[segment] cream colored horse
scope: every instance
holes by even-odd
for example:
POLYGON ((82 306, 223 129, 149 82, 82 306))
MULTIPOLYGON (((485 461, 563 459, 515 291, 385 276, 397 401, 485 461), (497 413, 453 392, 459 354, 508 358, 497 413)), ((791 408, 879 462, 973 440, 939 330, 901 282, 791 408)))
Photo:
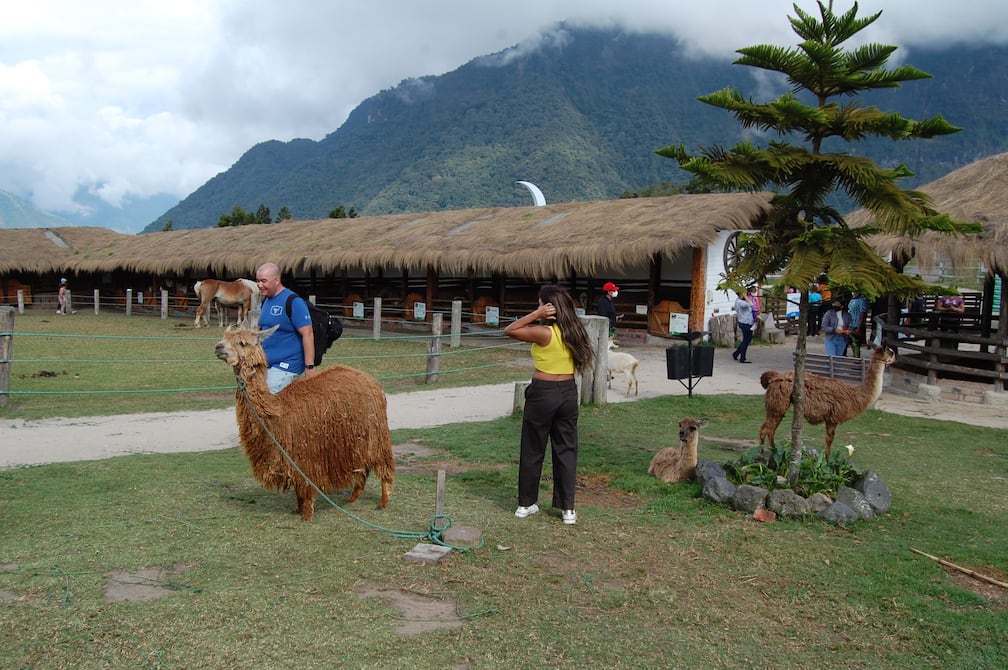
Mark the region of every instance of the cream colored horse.
POLYGON ((207 310, 212 302, 216 302, 219 310, 219 322, 223 326, 224 315, 222 311, 228 307, 238 307, 238 323, 246 322, 252 308, 253 300, 258 304, 259 296, 258 287, 254 281, 247 279, 241 278, 230 282, 213 279, 206 279, 195 282, 194 291, 201 301, 197 310, 194 327, 199 328, 201 324, 208 326, 207 310))

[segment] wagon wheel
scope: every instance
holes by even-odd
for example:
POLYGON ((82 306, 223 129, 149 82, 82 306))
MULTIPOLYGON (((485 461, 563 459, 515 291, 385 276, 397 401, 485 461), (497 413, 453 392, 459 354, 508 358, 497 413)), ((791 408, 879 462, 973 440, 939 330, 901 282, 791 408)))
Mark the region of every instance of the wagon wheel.
POLYGON ((741 232, 735 232, 728 237, 724 247, 723 260, 726 273, 731 273, 736 269, 742 257, 742 252, 740 246, 741 236, 741 232))

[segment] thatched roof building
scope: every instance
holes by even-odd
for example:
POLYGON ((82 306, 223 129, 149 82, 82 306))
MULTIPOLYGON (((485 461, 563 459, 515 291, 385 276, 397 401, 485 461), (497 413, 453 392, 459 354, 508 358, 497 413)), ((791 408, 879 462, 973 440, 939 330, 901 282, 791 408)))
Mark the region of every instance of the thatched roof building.
MULTIPOLYGON (((916 239, 897 235, 881 235, 871 239, 871 244, 883 255, 895 258, 916 258, 919 267, 926 272, 942 262, 957 266, 980 261, 990 274, 1008 274, 1008 152, 986 158, 954 171, 943 177, 918 189, 931 196, 937 209, 961 220, 980 222, 983 226, 983 232, 975 236, 951 236, 929 231, 916 239)), ((847 218, 851 225, 860 225, 869 222, 867 211, 859 211, 847 218)))
POLYGON ((277 262, 285 272, 335 274, 348 268, 372 269, 385 267, 463 275, 470 270, 539 279, 576 273, 589 276, 601 270, 646 265, 657 253, 672 256, 683 250, 712 244, 720 231, 755 228, 770 206, 770 193, 748 194, 709 194, 555 204, 541 207, 490 208, 306 221, 289 221, 277 224, 162 232, 133 236, 96 228, 0 230, 0 275, 15 272, 94 273, 122 270, 155 274, 213 273, 224 277, 248 274, 267 259, 277 262))

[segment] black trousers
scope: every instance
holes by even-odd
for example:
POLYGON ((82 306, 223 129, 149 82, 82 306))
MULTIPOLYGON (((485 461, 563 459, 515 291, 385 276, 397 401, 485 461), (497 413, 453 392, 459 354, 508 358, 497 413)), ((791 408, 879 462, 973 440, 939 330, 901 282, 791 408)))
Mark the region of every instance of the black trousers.
POLYGON ((553 490, 553 507, 561 509, 574 509, 578 447, 578 431, 577 427, 579 407, 577 386, 574 380, 551 382, 533 379, 525 392, 525 404, 521 436, 518 493, 519 506, 529 506, 537 502, 542 469, 548 439, 551 443, 554 485, 553 490))

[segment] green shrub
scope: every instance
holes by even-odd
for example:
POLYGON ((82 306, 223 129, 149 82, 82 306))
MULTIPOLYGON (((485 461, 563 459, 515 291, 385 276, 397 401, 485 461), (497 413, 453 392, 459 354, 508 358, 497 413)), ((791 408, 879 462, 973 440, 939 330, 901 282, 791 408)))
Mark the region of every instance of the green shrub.
POLYGON ((790 472, 790 444, 783 444, 770 450, 759 446, 747 450, 735 461, 725 463, 724 468, 728 479, 737 485, 747 484, 764 488, 770 491, 780 488, 792 488, 797 494, 807 497, 820 492, 835 498, 840 486, 851 485, 861 474, 852 466, 846 449, 833 450, 829 458, 813 450, 803 449, 798 466, 798 477, 794 486, 790 487, 788 483, 790 472))

